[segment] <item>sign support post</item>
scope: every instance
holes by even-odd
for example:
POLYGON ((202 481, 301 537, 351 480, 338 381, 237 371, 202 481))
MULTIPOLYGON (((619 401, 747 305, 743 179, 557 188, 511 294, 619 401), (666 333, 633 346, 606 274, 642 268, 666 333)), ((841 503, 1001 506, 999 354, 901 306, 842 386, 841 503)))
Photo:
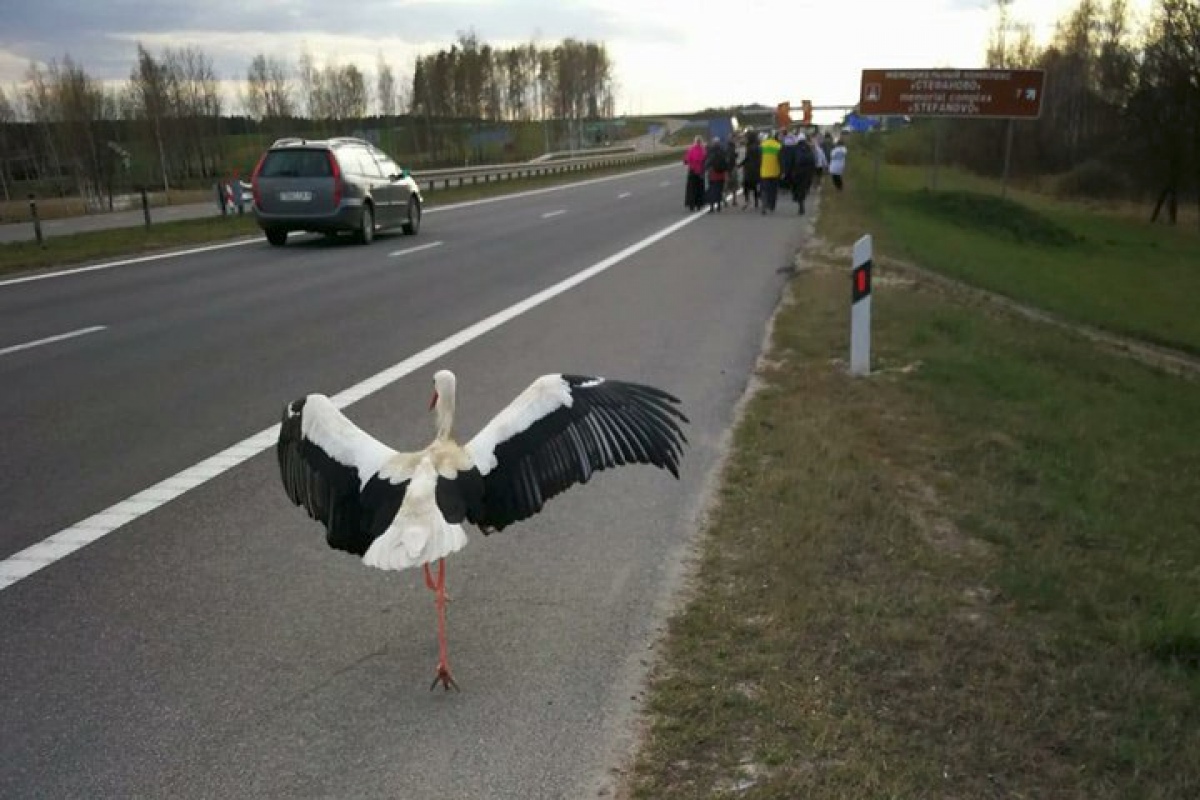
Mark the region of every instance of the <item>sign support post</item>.
POLYGON ((1038 119, 1042 111, 1045 81, 1045 70, 1002 69, 867 69, 862 71, 858 112, 865 116, 934 117, 933 157, 928 179, 932 189, 937 190, 941 156, 942 120, 946 118, 971 119, 1007 119, 1001 197, 1007 196, 1011 165, 1015 119, 1038 119))
POLYGON ((1009 117, 1007 124, 1005 151, 1003 170, 1002 187, 1001 197, 1006 199, 1008 189, 1013 143, 1015 120, 1009 117))
POLYGON ((852 270, 851 348, 850 361, 850 374, 857 376, 867 376, 870 371, 871 292, 872 286, 872 236, 866 235, 858 240, 853 247, 852 270))

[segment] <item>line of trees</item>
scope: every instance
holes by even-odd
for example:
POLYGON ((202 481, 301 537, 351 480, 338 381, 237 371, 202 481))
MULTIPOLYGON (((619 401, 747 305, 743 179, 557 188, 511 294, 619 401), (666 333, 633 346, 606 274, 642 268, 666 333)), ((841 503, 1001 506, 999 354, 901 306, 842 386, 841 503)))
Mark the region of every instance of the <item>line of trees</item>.
POLYGON ((454 121, 453 130, 489 122, 557 119, 570 123, 612 116, 615 105, 613 67, 603 44, 568 39, 548 47, 533 44, 505 49, 493 48, 468 31, 447 48, 416 59, 411 74, 399 77, 381 53, 372 76, 354 64, 322 63, 305 49, 296 63, 259 53, 242 76, 237 76, 236 109, 229 109, 212 58, 196 47, 167 48, 155 53, 139 44, 127 83, 100 82, 68 55, 47 65, 30 64, 21 84, 0 92, 0 192, 10 200, 17 182, 93 198, 112 197, 114 183, 149 183, 168 189, 209 180, 227 167, 230 132, 252 129, 266 136, 350 134, 373 114, 391 122, 408 113, 425 127, 412 146, 440 153, 439 124, 454 121))
POLYGON ((459 34, 458 41, 449 48, 417 59, 414 70, 411 95, 413 112, 424 115, 470 117, 488 120, 523 120, 553 118, 575 120, 613 116, 615 99, 613 67, 604 44, 567 39, 552 47, 540 47, 534 43, 500 50, 480 43, 474 33, 459 34))
MULTIPOLYGON (((1200 192, 1200 3, 1195 0, 1155 0, 1147 23, 1138 29, 1127 0, 1082 0, 1059 21, 1053 39, 1042 47, 1033 40, 1030 26, 1012 18, 1010 0, 996 0, 997 17, 986 56, 987 66, 997 68, 1039 68, 1047 71, 1042 115, 1038 120, 1018 123, 1014 152, 1014 169, 1033 175, 1057 174, 1062 190, 1092 196, 1150 196, 1154 208, 1152 217, 1176 221, 1179 199, 1189 190, 1200 192)), ((947 142, 953 158, 978 171, 995 173, 1003 162, 1003 124, 963 120, 949 122, 947 142)))

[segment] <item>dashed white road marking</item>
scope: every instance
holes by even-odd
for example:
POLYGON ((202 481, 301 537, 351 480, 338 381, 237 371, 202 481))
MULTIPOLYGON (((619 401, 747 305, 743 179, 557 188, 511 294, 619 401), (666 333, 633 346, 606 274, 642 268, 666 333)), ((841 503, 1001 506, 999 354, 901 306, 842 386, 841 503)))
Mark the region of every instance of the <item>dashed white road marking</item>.
POLYGON ((546 212, 541 215, 543 219, 546 219, 567 213, 565 209, 560 209, 554 211, 546 212))
POLYGON ((396 257, 410 254, 438 247, 444 244, 443 240, 399 250, 389 253, 389 257, 396 257))
POLYGON ((0 356, 78 337, 105 330, 107 326, 97 325, 24 343, 3 348, 0 348, 0 356))
MULTIPOLYGON (((275 445, 280 427, 276 424, 126 499, 0 561, 0 591, 14 584, 246 461, 275 445)), ((344 390, 331 398, 337 408, 343 409, 456 350, 598 275, 705 216, 689 215, 558 283, 540 291, 515 304, 460 331, 359 383, 344 390)))
POLYGON ((633 194, 630 192, 623 192, 618 195, 618 199, 624 199, 629 197, 633 194))

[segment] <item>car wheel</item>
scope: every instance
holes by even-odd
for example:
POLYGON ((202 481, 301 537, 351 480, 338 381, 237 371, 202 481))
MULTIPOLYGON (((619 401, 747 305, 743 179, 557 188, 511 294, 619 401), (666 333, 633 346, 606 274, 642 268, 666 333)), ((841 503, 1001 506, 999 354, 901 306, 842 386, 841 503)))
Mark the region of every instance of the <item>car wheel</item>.
POLYGON ((414 197, 410 197, 408 203, 407 216, 406 220, 402 225, 403 232, 408 235, 415 235, 419 231, 421 220, 421 206, 418 200, 414 197))
POLYGON ((364 204, 360 226, 357 235, 358 241, 363 245, 369 244, 374 240, 375 226, 373 207, 369 204, 364 204))
POLYGON ((272 228, 265 231, 266 238, 271 245, 279 247, 286 244, 289 233, 285 230, 272 228))

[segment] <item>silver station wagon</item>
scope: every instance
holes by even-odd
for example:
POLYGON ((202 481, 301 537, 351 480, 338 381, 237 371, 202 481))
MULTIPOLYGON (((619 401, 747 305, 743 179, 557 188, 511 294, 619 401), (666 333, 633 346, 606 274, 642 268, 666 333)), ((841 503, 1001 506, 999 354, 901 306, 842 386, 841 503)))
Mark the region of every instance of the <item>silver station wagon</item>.
POLYGON ((418 185, 411 175, 377 147, 362 139, 340 137, 323 140, 289 138, 276 141, 261 158, 252 176, 254 216, 271 245, 283 246, 290 231, 321 232, 332 238, 341 232, 352 232, 359 243, 370 244, 378 230, 399 227, 408 235, 416 235, 420 226, 423 201, 418 185))

